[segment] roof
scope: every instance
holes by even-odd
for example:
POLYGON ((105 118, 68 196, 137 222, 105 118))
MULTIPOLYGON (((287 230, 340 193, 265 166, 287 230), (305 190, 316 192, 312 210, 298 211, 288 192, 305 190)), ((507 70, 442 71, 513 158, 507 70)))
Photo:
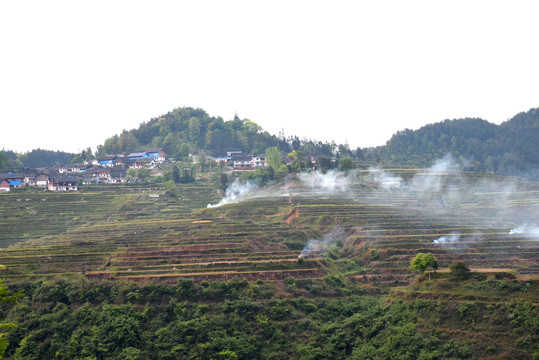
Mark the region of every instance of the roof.
POLYGON ((228 156, 226 152, 214 151, 212 154, 213 157, 216 158, 227 158, 228 156))
POLYGON ((111 161, 116 159, 118 157, 115 155, 108 155, 110 156, 105 156, 98 159, 98 162, 107 161, 111 161))
POLYGON ((0 179, 21 179, 25 178, 25 174, 23 173, 0 173, 0 179))
POLYGON ((164 152, 164 149, 162 148, 151 148, 144 151, 148 152, 164 152))
POLYGON ((142 156, 146 155, 146 152, 139 152, 135 153, 131 153, 127 156, 130 157, 135 157, 142 156))
POLYGON ((149 163, 154 161, 156 159, 150 158, 140 158, 138 159, 130 159, 126 161, 126 164, 146 163, 149 163))
POLYGON ((51 177, 52 180, 58 182, 77 182, 77 177, 73 176, 65 175, 58 175, 60 176, 51 177))
POLYGON ((233 161, 250 161, 252 160, 252 156, 250 155, 239 155, 235 156, 232 156, 231 159, 233 161))
POLYGON ((110 174, 112 178, 121 178, 126 176, 127 174, 127 170, 123 169, 118 169, 116 170, 111 170, 110 174))

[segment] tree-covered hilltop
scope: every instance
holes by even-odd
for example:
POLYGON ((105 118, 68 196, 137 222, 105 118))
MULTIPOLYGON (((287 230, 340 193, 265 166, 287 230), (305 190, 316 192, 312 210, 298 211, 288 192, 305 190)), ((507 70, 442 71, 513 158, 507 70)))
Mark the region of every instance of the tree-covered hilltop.
POLYGON ((147 122, 141 123, 139 127, 128 131, 124 130, 120 135, 115 135, 106 139, 103 145, 98 146, 98 155, 113 154, 129 152, 149 147, 158 148, 163 148, 169 157, 180 159, 185 158, 191 152, 198 150, 210 150, 221 151, 227 148, 239 148, 246 152, 263 153, 267 147, 279 145, 279 138, 264 131, 255 123, 246 119, 241 120, 236 116, 232 121, 225 121, 220 117, 210 117, 203 109, 183 108, 178 108, 158 118, 154 118, 147 122))
POLYGON ((518 114, 511 119, 499 125, 493 124, 479 118, 468 118, 456 120, 446 120, 442 122, 427 125, 415 131, 408 129, 397 132, 385 145, 366 152, 369 159, 380 161, 392 166, 429 166, 436 160, 448 154, 463 160, 469 170, 509 175, 537 176, 539 164, 539 109, 535 108, 518 114))
POLYGON ((226 149, 241 149, 244 153, 259 154, 264 153, 267 148, 276 147, 284 153, 301 150, 307 155, 314 155, 331 157, 337 154, 351 156, 353 152, 345 145, 340 145, 305 139, 300 139, 296 136, 285 137, 283 133, 278 136, 269 133, 256 123, 248 119, 240 119, 237 115, 231 120, 226 121, 221 117, 211 117, 202 109, 185 107, 177 108, 158 118, 153 118, 147 122, 141 123, 139 127, 129 131, 125 130, 119 135, 115 135, 106 139, 103 145, 98 146, 97 156, 135 151, 144 148, 163 148, 169 158, 183 159, 190 153, 200 150, 210 150, 221 152, 226 149))

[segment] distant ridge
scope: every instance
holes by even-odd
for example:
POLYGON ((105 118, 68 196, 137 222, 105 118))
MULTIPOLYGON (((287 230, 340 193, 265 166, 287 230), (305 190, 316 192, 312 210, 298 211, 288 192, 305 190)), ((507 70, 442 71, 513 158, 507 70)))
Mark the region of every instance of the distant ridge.
POLYGON ((427 125, 415 131, 407 129, 396 133, 384 146, 378 147, 369 151, 368 156, 371 160, 377 160, 392 166, 429 166, 434 161, 448 154, 452 155, 466 164, 466 170, 494 173, 502 175, 514 175, 537 178, 539 174, 539 108, 533 108, 528 111, 519 113, 509 120, 499 125, 493 124, 485 120, 477 118, 469 118, 454 120, 447 120, 437 123, 427 125))

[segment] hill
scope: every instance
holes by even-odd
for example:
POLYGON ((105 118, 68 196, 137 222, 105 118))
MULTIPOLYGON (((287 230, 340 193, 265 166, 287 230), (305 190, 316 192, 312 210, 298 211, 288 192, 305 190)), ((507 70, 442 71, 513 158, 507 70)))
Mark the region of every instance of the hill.
POLYGON ((134 151, 141 148, 150 147, 154 148, 159 147, 164 149, 168 156, 179 160, 184 159, 190 153, 195 153, 199 150, 211 150, 222 153, 225 149, 240 149, 245 153, 257 155, 265 152, 267 148, 276 146, 285 154, 295 150, 302 150, 308 155, 315 155, 333 157, 338 150, 342 156, 353 154, 347 146, 307 139, 300 139, 296 136, 285 137, 283 133, 278 136, 271 135, 255 122, 248 119, 240 119, 237 115, 231 120, 225 121, 220 117, 210 117, 204 110, 186 107, 175 109, 157 118, 153 118, 147 122, 142 123, 138 128, 129 131, 125 130, 119 135, 115 135, 106 139, 103 145, 98 146, 97 155, 115 154, 134 151))
POLYGON ((225 148, 241 148, 244 152, 257 153, 263 153, 267 147, 278 145, 279 141, 277 137, 265 132, 255 123, 247 119, 240 120, 237 116, 232 121, 225 121, 220 117, 210 117, 203 109, 183 108, 178 108, 166 114, 143 123, 137 128, 106 139, 103 145, 98 147, 98 155, 123 153, 134 151, 142 147, 162 147, 170 157, 180 159, 197 150, 213 150, 222 152, 225 148))
POLYGON ((371 159, 377 159, 391 166, 403 166, 420 167, 429 166, 437 159, 450 154, 466 163, 466 170, 508 175, 515 175, 535 178, 539 176, 539 123, 539 109, 531 109, 527 112, 523 112, 516 115, 511 119, 499 125, 493 124, 481 119, 473 118, 454 120, 446 120, 442 122, 427 125, 415 131, 407 129, 396 133, 384 146, 375 149, 370 152, 371 159))

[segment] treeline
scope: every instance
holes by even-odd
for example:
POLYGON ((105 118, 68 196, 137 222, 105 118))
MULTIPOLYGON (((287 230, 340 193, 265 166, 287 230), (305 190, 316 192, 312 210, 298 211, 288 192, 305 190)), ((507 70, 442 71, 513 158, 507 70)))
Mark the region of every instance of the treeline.
POLYGON ((415 131, 408 129, 398 132, 383 146, 365 152, 368 159, 373 161, 382 162, 391 166, 415 166, 426 167, 449 153, 466 164, 466 170, 507 175, 517 175, 538 178, 539 172, 539 109, 532 109, 527 112, 522 112, 500 125, 496 125, 481 119, 471 118, 456 120, 446 120, 442 122, 427 125, 415 131))
POLYGON ((69 164, 76 154, 59 151, 55 151, 39 149, 35 149, 25 153, 19 153, 9 150, 0 151, 0 169, 3 170, 14 168, 18 168, 27 167, 32 168, 49 167, 61 164, 69 164))
POLYGON ((286 137, 283 132, 276 136, 270 134, 253 121, 246 119, 241 119, 236 115, 233 120, 226 121, 221 117, 210 117, 204 110, 185 107, 176 109, 162 116, 143 123, 138 128, 129 131, 125 130, 119 135, 115 135, 106 139, 103 145, 98 146, 97 156, 112 154, 124 153, 146 148, 163 148, 168 156, 179 160, 183 159, 191 153, 195 153, 199 150, 209 150, 221 152, 227 149, 240 149, 245 153, 249 153, 254 155, 263 154, 268 147, 277 147, 284 155, 296 150, 309 155, 332 157, 336 155, 341 156, 355 156, 356 151, 351 151, 347 145, 338 145, 334 142, 330 143, 306 139, 300 139, 296 136, 286 137))
POLYGON ((237 277, 227 281, 204 281, 198 284, 189 279, 182 279, 175 285, 149 283, 142 285, 130 282, 89 282, 82 280, 66 280, 48 283, 42 281, 24 284, 27 295, 8 311, 3 308, 6 319, 19 325, 9 332, 9 345, 4 356, 11 359, 171 359, 435 359, 467 359, 473 356, 469 348, 439 333, 417 331, 417 317, 424 310, 422 305, 408 304, 398 300, 389 302, 378 296, 369 296, 363 288, 344 284, 343 278, 328 277, 318 280, 285 279, 286 289, 297 296, 279 298, 275 284, 261 282, 251 283, 237 277))

